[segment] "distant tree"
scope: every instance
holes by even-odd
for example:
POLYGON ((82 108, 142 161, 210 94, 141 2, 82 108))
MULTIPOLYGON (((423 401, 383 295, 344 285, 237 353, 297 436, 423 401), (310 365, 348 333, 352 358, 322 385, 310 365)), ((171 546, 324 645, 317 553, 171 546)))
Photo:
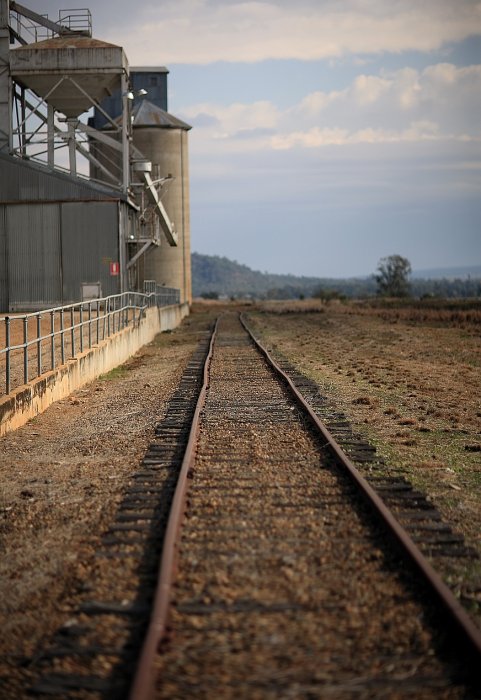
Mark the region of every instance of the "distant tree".
POLYGON ((410 286, 408 278, 411 272, 411 264, 407 259, 399 255, 391 255, 380 260, 378 264, 377 271, 375 278, 378 289, 378 294, 382 296, 399 297, 405 297, 410 295, 410 286))

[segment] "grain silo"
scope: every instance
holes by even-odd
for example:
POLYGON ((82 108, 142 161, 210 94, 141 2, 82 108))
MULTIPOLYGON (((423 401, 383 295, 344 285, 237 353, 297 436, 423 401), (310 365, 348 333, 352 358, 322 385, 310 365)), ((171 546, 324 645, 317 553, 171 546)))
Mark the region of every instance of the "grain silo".
MULTIPOLYGON (((192 302, 190 247, 190 222, 188 137, 189 125, 167 112, 167 78, 168 70, 164 67, 131 67, 129 75, 129 96, 133 100, 130 114, 133 144, 132 170, 138 174, 133 180, 133 190, 136 202, 140 203, 144 231, 130 239, 130 260, 127 264, 132 286, 141 287, 144 280, 154 280, 159 285, 180 289, 181 303, 192 302), (158 203, 166 211, 168 224, 176 232, 172 235, 167 229, 158 203), (164 230, 165 236, 159 234, 159 226, 164 230)), ((119 121, 120 95, 114 92, 110 98, 102 101, 100 110, 96 110, 90 124, 96 129, 108 129, 109 125, 105 123, 105 113, 119 121)), ((104 148, 100 145, 96 153, 97 161, 102 162, 104 148)))
POLYGON ((190 225, 188 145, 188 131, 191 127, 144 98, 133 108, 133 144, 152 162, 153 180, 161 185, 160 194, 162 202, 177 234, 177 246, 170 246, 163 243, 150 251, 144 260, 144 279, 154 279, 161 285, 181 289, 181 302, 191 302, 190 225))

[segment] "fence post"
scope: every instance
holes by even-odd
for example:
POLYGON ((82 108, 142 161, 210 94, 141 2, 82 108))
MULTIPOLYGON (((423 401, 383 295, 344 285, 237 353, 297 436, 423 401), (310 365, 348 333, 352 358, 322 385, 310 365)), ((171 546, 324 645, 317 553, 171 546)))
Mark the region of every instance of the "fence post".
POLYGON ((91 325, 92 321, 91 306, 92 302, 88 302, 88 346, 90 350, 92 347, 92 329, 91 325))
POLYGON ((106 332, 107 314, 107 302, 105 302, 103 310, 103 315, 102 334, 102 340, 105 340, 106 336, 106 332))
POLYGON ((100 319, 99 321, 100 311, 100 302, 101 301, 97 300, 96 305, 96 344, 99 345, 99 327, 100 319))
POLYGON ((23 320, 24 321, 23 326, 24 351, 23 365, 24 369, 24 384, 28 384, 28 318, 26 315, 23 320))
POLYGON ((74 312, 73 305, 70 310, 71 333, 71 353, 72 353, 71 357, 74 358, 75 354, 75 331, 74 316, 74 312))
POLYGON ((38 313, 37 318, 37 376, 40 376, 42 373, 42 358, 41 337, 42 333, 41 332, 41 315, 42 314, 38 313))
POLYGON ((55 334, 54 336, 55 330, 55 312, 51 310, 50 315, 51 321, 50 325, 51 337, 51 369, 53 370, 55 367, 55 334))
POLYGON ((79 315, 80 335, 80 351, 82 354, 83 350, 83 329, 84 331, 83 322, 83 306, 81 303, 79 310, 79 315))
POLYGON ((6 349, 6 372, 5 376, 6 388, 6 394, 10 393, 11 384, 10 367, 10 317, 6 316, 5 319, 5 327, 6 349))
POLYGON ((64 332, 64 311, 63 307, 60 311, 60 319, 61 341, 61 359, 62 365, 65 364, 65 353, 64 332))

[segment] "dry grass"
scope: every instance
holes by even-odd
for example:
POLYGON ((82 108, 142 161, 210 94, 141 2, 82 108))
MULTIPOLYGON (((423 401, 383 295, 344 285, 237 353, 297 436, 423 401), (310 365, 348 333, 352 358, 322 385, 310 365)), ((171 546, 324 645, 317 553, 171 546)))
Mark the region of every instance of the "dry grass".
MULTIPOLYGON (((315 299, 310 299, 308 300, 291 300, 283 301, 272 300, 259 303, 257 306, 262 312, 281 315, 299 313, 303 314, 308 313, 324 313, 326 305, 323 301, 315 299)), ((334 301, 329 304, 337 304, 340 302, 334 301)))
POLYGON ((255 306, 263 313, 284 315, 289 314, 321 313, 334 310, 341 314, 378 317, 388 323, 440 324, 444 326, 452 326, 466 328, 471 326, 479 328, 481 324, 481 299, 447 301, 430 299, 413 301, 407 300, 389 300, 373 298, 369 300, 343 301, 336 299, 325 302, 319 299, 276 301, 276 300, 260 302, 255 306))
POLYGON ((373 299, 368 301, 355 301, 337 306, 339 311, 350 314, 377 316, 388 323, 440 324, 444 326, 451 326, 465 328, 472 326, 480 328, 481 322, 481 299, 457 300, 440 300, 430 299, 413 301, 409 300, 389 300, 373 299))

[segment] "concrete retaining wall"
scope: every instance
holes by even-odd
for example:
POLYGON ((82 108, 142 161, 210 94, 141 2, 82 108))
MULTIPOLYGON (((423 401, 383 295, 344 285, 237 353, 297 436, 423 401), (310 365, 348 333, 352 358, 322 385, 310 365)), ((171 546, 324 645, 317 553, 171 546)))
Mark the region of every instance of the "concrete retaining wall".
POLYGON ((188 304, 147 309, 145 316, 137 327, 128 327, 100 344, 70 360, 66 364, 44 374, 0 399, 0 436, 19 427, 43 411, 54 402, 67 396, 77 389, 123 363, 144 345, 152 341, 158 333, 175 328, 189 312, 188 304))

